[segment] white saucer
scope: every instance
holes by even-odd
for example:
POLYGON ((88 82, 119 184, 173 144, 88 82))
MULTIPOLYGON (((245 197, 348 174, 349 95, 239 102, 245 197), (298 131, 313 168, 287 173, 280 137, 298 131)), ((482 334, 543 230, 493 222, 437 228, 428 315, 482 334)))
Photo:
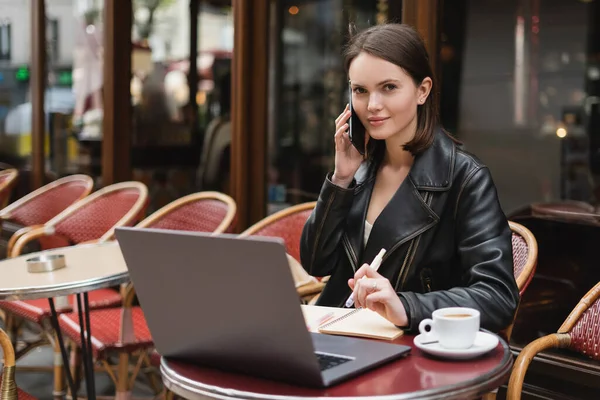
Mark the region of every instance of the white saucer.
POLYGON ((494 349, 498 345, 499 341, 497 336, 484 332, 478 332, 473 345, 467 349, 449 349, 441 347, 438 342, 424 345, 422 342, 427 342, 432 340, 421 335, 417 335, 414 339, 415 346, 424 352, 438 357, 452 359, 469 359, 477 357, 486 353, 494 349))

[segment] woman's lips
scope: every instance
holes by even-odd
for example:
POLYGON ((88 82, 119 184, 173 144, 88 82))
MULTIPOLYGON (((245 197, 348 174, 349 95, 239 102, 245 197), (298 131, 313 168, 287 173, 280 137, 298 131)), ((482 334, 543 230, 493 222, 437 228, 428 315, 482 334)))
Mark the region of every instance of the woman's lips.
POLYGON ((385 121, 389 119, 389 117, 375 117, 371 118, 368 118, 369 124, 372 126, 377 127, 382 125, 386 122, 385 121))

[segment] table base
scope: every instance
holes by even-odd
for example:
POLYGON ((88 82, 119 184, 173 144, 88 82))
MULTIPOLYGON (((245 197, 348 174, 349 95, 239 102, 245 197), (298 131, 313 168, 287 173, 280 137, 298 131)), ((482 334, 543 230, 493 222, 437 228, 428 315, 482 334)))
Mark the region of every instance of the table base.
MULTIPOLYGON (((86 388, 87 399, 96 400, 95 385, 95 377, 93 363, 93 352, 91 342, 91 326, 90 322, 88 292, 82 294, 80 293, 76 294, 79 323, 80 329, 81 351, 86 388)), ((64 342, 63 336, 59 325, 58 318, 53 298, 49 298, 49 303, 51 311, 51 322, 59 344, 68 386, 72 397, 77 398, 77 389, 75 385, 73 376, 71 372, 69 359, 64 342)))

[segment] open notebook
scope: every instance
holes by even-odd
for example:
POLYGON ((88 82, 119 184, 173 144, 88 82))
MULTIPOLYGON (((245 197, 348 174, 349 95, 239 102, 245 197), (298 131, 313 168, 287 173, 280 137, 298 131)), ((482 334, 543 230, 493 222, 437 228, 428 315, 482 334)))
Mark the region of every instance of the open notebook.
POLYGON ((403 331, 387 320, 375 312, 368 309, 346 309, 303 305, 302 308, 309 329, 316 332, 329 334, 362 337, 387 340, 394 340, 402 335, 403 331), (332 318, 319 325, 315 325, 324 315, 333 314, 332 318))

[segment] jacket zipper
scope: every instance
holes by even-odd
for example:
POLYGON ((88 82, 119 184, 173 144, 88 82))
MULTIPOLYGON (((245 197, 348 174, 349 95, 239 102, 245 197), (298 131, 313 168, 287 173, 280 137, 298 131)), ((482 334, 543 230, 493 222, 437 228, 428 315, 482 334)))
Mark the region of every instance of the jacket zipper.
MULTIPOLYGON (((344 249, 349 261, 352 268, 355 273, 357 268, 358 261, 353 249, 349 242, 349 240, 345 234, 342 237, 342 241, 344 249)), ((348 287, 348 292, 346 296, 345 295, 338 307, 345 308, 345 303, 347 298, 351 292, 348 287)))
MULTIPOLYGON (((415 255, 417 251, 421 236, 419 235, 414 239, 412 240, 410 244, 405 257, 395 285, 395 292, 403 288, 411 266, 414 260, 415 255)), ((429 207, 431 202, 433 195, 432 193, 428 192, 425 197, 425 202, 429 207)), ((395 245, 394 249, 397 247, 395 245)))
POLYGON ((430 277, 426 277, 425 280, 425 288, 427 293, 431 292, 432 290, 431 282, 431 278, 430 277))
MULTIPOLYGON (((405 257, 399 274, 396 282, 395 289, 397 291, 402 277, 404 274, 404 278, 402 281, 402 286, 403 286, 408 272, 411 265, 414 260, 414 257, 416 253, 420 239, 420 233, 417 233, 416 238, 411 241, 409 248, 405 257)), ((353 271, 356 272, 358 262, 357 257, 346 235, 344 235, 343 240, 345 251, 352 267, 353 271)), ((406 242, 399 242, 388 251, 387 251, 382 260, 383 263, 397 248, 406 242)), ((428 191, 425 198, 425 203, 430 207, 433 195, 433 194, 428 191)))
POLYGON ((430 293, 432 290, 432 278, 431 274, 432 274, 431 270, 432 269, 426 268, 422 270, 421 275, 421 280, 423 291, 426 293, 430 293))
POLYGON ((324 215, 320 226, 315 237, 315 240, 313 246, 313 253, 311 258, 311 262, 309 266, 309 270, 312 270, 314 263, 316 255, 316 251, 315 250, 319 242, 320 238, 326 218, 329 212, 331 206, 335 198, 335 193, 334 191, 329 199, 325 211, 325 215, 324 215))
POLYGON ((398 275, 395 286, 394 285, 395 291, 398 291, 398 287, 400 283, 403 273, 406 267, 406 265, 412 252, 415 242, 416 241, 412 240, 407 251, 407 253, 405 257, 401 268, 398 275))
POLYGON ((345 251, 350 262, 352 268, 355 273, 357 269, 358 260, 356 254, 355 254, 353 249, 349 242, 349 240, 345 234, 344 233, 342 241, 343 240, 345 251))

